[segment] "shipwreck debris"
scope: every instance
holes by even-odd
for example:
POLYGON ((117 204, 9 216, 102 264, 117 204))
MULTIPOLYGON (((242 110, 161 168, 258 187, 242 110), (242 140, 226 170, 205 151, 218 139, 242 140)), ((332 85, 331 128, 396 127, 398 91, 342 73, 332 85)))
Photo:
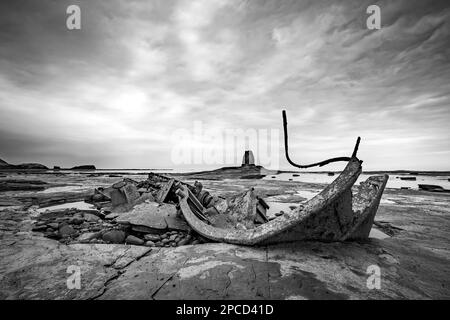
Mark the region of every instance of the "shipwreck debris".
MULTIPOLYGON (((358 138, 351 157, 342 157, 334 158, 308 165, 300 165, 293 162, 289 157, 288 150, 287 127, 286 114, 283 110, 283 121, 285 137, 285 152, 288 162, 298 168, 309 168, 315 166, 323 166, 330 163, 340 161, 348 161, 347 165, 343 172, 327 187, 319 194, 296 208, 265 223, 257 225, 250 224, 244 219, 252 216, 260 208, 264 208, 263 204, 254 200, 253 190, 248 191, 241 201, 221 202, 222 205, 226 204, 226 210, 220 207, 220 203, 214 205, 219 214, 225 212, 226 224, 221 220, 217 220, 212 223, 206 223, 199 214, 199 208, 191 205, 190 192, 186 187, 181 185, 177 192, 181 210, 188 223, 196 232, 210 240, 245 245, 268 244, 301 240, 344 241, 342 240, 366 239, 369 235, 380 200, 388 179, 387 175, 369 177, 360 187, 358 193, 352 195, 352 187, 362 171, 361 162, 356 156, 361 138, 358 138), (238 217, 237 221, 232 221, 231 217, 238 217)), ((205 214, 206 210, 200 213, 205 214)))

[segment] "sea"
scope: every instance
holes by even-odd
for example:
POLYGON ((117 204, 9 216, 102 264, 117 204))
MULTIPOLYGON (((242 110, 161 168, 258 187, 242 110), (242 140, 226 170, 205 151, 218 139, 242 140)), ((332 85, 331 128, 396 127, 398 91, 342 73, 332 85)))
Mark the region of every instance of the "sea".
MULTIPOLYGON (((389 179, 386 187, 394 189, 409 188, 407 189, 418 190, 420 184, 437 185, 450 190, 450 175, 430 174, 413 175, 408 173, 403 173, 401 174, 389 174, 389 179), (402 178, 414 178, 417 180, 402 180, 402 178)), ((273 174, 269 174, 263 178, 264 180, 287 181, 295 181, 308 183, 329 184, 340 174, 336 172, 332 177, 326 172, 283 172, 285 173, 273 174)), ((196 172, 201 171, 197 168, 195 169, 116 169, 101 169, 85 171, 64 170, 63 173, 72 173, 77 174, 81 173, 88 174, 93 174, 97 173, 102 174, 106 173, 116 175, 124 174, 131 175, 146 175, 151 172, 163 174, 170 174, 196 172)), ((370 176, 381 174, 382 173, 362 173, 358 179, 357 183, 364 181, 370 176)), ((49 172, 54 172, 53 170, 49 170, 49 172)))

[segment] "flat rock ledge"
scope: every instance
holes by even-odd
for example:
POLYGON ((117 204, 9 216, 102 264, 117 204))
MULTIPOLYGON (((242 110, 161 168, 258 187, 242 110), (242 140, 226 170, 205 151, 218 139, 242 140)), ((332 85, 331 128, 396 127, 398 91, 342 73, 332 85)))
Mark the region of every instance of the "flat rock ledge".
POLYGON ((373 240, 363 243, 328 243, 306 242, 264 247, 245 247, 219 243, 185 246, 173 248, 153 248, 129 245, 99 244, 79 244, 65 245, 53 240, 25 232, 13 234, 4 234, 0 239, 0 299, 434 299, 450 297, 450 275, 447 256, 417 247, 406 240, 373 240), (371 289, 367 287, 368 276, 367 269, 370 265, 378 265, 381 271, 381 289, 371 289), (77 265, 80 269, 81 287, 69 289, 67 283, 72 274, 67 268, 77 265))

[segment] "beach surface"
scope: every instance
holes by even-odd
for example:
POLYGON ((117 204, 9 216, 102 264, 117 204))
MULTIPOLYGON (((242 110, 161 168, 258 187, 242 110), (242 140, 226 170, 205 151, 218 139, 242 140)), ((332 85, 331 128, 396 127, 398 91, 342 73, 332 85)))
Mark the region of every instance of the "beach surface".
MULTIPOLYGON (((83 210, 93 210, 82 201, 97 187, 106 187, 126 177, 139 181, 147 179, 145 174, 70 172, 9 172, 0 174, 0 181, 17 180, 14 185, 27 185, 28 190, 0 191, 0 299, 446 299, 450 298, 450 194, 388 188, 384 192, 370 237, 367 241, 325 243, 312 241, 291 243, 260 247, 248 247, 217 243, 206 243, 173 247, 154 247, 120 244, 94 243, 74 243, 66 244, 44 237, 41 233, 32 231, 39 217, 46 209, 63 210, 73 206, 83 210), (73 288, 69 284, 73 265, 80 268, 80 288, 73 288), (372 269, 379 269, 379 286, 374 286, 372 269)), ((270 204, 269 216, 288 209, 312 197, 325 187, 324 183, 289 181, 267 177, 262 179, 221 178, 215 179, 202 178, 203 187, 213 194, 225 197, 252 188, 270 204)), ((199 177, 185 174, 179 179, 192 183, 199 177)))

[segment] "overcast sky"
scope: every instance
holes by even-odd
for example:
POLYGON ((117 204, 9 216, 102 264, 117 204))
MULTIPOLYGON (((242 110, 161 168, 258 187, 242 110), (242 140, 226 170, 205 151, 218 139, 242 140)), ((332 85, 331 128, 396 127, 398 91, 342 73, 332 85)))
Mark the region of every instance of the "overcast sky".
MULTIPOLYGON (((357 136, 363 137, 359 155, 366 169, 395 169, 450 170, 450 1, 298 1, 183 0, 177 1, 85 1, 45 0, 37 1, 1 0, 0 5, 0 158, 12 163, 39 162, 48 166, 61 165, 93 164, 101 168, 188 168, 194 165, 173 163, 173 149, 178 140, 173 138, 173 130, 184 129, 192 133, 196 119, 206 128, 226 129, 280 130, 280 168, 289 168, 283 156, 281 111, 284 107, 288 113, 292 157, 300 162, 320 161, 326 158, 349 155, 357 136), (67 30, 66 25, 66 7, 77 3, 81 9, 82 30, 67 30), (366 9, 372 3, 381 7, 382 30, 368 30, 366 9)), ((212 144, 207 141, 191 141, 192 145, 212 144)), ((204 167, 220 167, 213 164, 204 167)))

